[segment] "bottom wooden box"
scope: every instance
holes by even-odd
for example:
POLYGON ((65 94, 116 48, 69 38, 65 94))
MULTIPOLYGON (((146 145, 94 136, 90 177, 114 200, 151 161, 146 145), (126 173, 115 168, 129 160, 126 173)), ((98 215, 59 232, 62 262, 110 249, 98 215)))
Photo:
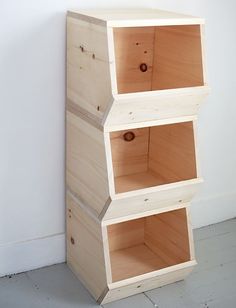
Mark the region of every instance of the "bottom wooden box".
POLYGON ((196 263, 194 253, 192 235, 192 230, 189 221, 188 207, 184 206, 167 212, 160 212, 160 211, 149 213, 142 213, 142 217, 135 215, 112 220, 100 221, 87 210, 75 197, 68 193, 67 198, 67 261, 69 266, 99 303, 106 303, 184 279, 189 273, 196 263))

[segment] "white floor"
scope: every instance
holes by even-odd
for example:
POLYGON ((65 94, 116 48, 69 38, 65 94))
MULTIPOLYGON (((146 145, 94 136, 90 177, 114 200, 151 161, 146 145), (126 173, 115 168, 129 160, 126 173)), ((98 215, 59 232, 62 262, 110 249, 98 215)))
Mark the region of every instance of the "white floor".
MULTIPOLYGON (((103 306, 106 308, 129 308, 133 307, 140 308, 152 307, 167 308, 190 308, 194 307, 213 308, 236 308, 236 219, 228 221, 196 230, 194 235, 198 265, 195 270, 186 280, 109 304, 103 306)), ((87 291, 71 272, 64 263, 45 268, 0 279, 0 308, 56 308, 89 307, 98 307, 87 291)))

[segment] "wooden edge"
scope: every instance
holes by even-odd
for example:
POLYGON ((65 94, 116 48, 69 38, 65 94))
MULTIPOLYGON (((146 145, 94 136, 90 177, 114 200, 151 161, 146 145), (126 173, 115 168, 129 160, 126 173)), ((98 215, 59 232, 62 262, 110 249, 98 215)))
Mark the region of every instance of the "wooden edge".
POLYGON ((112 158, 111 148, 110 135, 108 132, 104 132, 104 140, 106 156, 107 168, 108 177, 109 191, 110 195, 114 195, 115 193, 114 175, 113 167, 112 158))
POLYGON ((98 304, 100 304, 100 306, 103 302, 103 301, 108 293, 109 292, 109 288, 107 287, 103 292, 99 298, 97 300, 98 304))
POLYGON ((66 187, 66 192, 80 208, 86 212, 92 219, 98 223, 101 223, 98 213, 92 208, 88 205, 85 205, 83 202, 76 193, 72 191, 69 187, 66 187))
POLYGON ((192 87, 178 88, 159 90, 137 92, 125 93, 114 95, 115 103, 122 103, 122 100, 133 99, 139 99, 152 97, 160 99, 164 98, 173 97, 177 95, 179 96, 184 95, 182 96, 189 95, 205 95, 209 94, 210 90, 210 87, 206 84, 207 85, 192 87))
MULTIPOLYGON (((181 17, 163 18, 157 18, 147 19, 143 18, 131 19, 120 19, 108 20, 88 15, 89 13, 73 10, 67 10, 67 16, 93 23, 99 25, 110 27, 131 27, 160 26, 183 25, 192 25, 203 24, 206 22, 203 18, 182 14, 181 13, 181 17)), ((164 11, 167 13, 171 13, 173 12, 164 11)), ((155 13, 155 10, 152 12, 155 13)), ((177 14, 179 13, 174 13, 177 14)))
POLYGON ((190 214, 190 208, 188 207, 186 207, 186 212, 187 222, 188 232, 189 244, 190 256, 190 260, 195 260, 195 253, 194 246, 193 233, 191 221, 190 214))
POLYGON ((102 221, 109 207, 111 202, 112 202, 111 198, 109 197, 102 210, 99 216, 98 217, 99 220, 102 221))
POLYGON ((108 284, 111 283, 112 283, 112 276, 111 265, 109 249, 108 235, 107 230, 107 226, 103 226, 102 224, 101 228, 102 227, 103 247, 104 252, 105 266, 107 282, 108 284))
POLYGON ((107 27, 107 22, 104 20, 90 16, 74 11, 69 10, 68 12, 67 10, 67 16, 70 17, 81 20, 98 25, 107 27))
POLYGON ((114 40, 113 30, 112 28, 108 28, 107 30, 108 48, 109 64, 110 68, 110 72, 112 89, 112 94, 114 95, 118 94, 117 83, 116 70, 115 51, 114 45, 115 47, 114 40))
POLYGON ((159 186, 151 187, 137 190, 128 192, 120 193, 112 195, 111 194, 111 199, 114 200, 122 199, 125 198, 129 197, 138 196, 145 194, 162 191, 191 185, 195 184, 199 184, 203 182, 203 178, 199 177, 198 178, 187 180, 177 182, 168 184, 164 184, 159 186))
POLYGON ((113 29, 111 28, 107 28, 107 32, 108 48, 109 66, 110 74, 111 88, 112 98, 113 98, 111 102, 108 104, 107 109, 104 113, 102 121, 102 126, 104 127, 109 114, 114 102, 114 95, 116 95, 118 94, 117 83, 115 57, 114 42, 113 29))
POLYGON ((140 218, 163 213, 189 207, 190 205, 190 203, 188 201, 187 203, 177 204, 166 207, 165 207, 158 209, 149 210, 144 212, 133 214, 128 215, 115 218, 112 218, 105 220, 102 221, 102 226, 107 226, 118 223, 126 221, 128 221, 140 218))
POLYGON ((168 18, 158 19, 154 19, 156 18, 150 19, 136 19, 130 20, 132 19, 126 20, 108 20, 107 23, 107 27, 114 27, 112 28, 121 27, 138 27, 159 26, 168 26, 189 25, 196 25, 200 24, 200 25, 205 23, 205 20, 202 18, 192 17, 188 17, 190 18, 172 18, 166 19, 168 18))
POLYGON ((205 40, 205 25, 203 24, 201 25, 200 26, 200 32, 201 42, 202 58, 203 77, 204 84, 206 85, 208 81, 207 71, 206 64, 206 57, 205 40))
POLYGON ((140 122, 136 122, 128 124, 124 124, 104 126, 104 132, 111 132, 123 130, 139 128, 156 126, 161 125, 174 124, 178 123, 195 121, 197 118, 197 116, 196 115, 192 115, 190 116, 178 117, 172 118, 168 118, 156 120, 152 120, 140 122))
POLYGON ((81 118, 93 126, 102 131, 103 131, 103 127, 101 123, 102 121, 100 118, 92 114, 83 108, 73 102, 69 99, 67 97, 66 110, 81 118))
POLYGON ((194 138, 195 152, 196 169, 197 173, 197 177, 200 177, 201 179, 202 175, 200 166, 199 151, 198 142, 197 125, 197 119, 193 121, 193 134, 194 138))

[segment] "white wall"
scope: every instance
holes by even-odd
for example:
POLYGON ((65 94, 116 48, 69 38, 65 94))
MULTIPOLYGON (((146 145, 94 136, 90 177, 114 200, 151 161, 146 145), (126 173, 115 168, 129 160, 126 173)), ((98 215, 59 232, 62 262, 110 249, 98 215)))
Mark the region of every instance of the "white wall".
POLYGON ((236 56, 236 20, 235 16, 236 4, 235 0, 180 0, 129 0, 112 1, 104 0, 88 0, 83 2, 70 0, 43 0, 39 1, 25 0, 0 0, 0 142, 0 275, 22 271, 63 261, 65 257, 64 232, 64 119, 65 97, 65 11, 70 8, 128 7, 152 7, 182 12, 206 18, 206 39, 207 63, 209 74, 209 83, 212 88, 212 93, 201 110, 199 124, 199 144, 202 169, 205 181, 200 193, 193 203, 192 216, 194 227, 206 225, 236 216, 236 137, 236 123, 235 119, 236 109, 235 88, 236 56))

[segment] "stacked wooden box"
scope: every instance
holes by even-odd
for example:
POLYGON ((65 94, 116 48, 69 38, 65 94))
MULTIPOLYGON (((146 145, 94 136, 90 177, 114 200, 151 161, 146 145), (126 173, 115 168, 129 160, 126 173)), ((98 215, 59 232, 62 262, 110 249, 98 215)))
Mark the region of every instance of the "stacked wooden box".
POLYGON ((184 279, 196 263, 195 259, 191 226, 189 216, 189 204, 202 180, 199 169, 196 144, 196 129, 197 113, 201 104, 209 91, 206 79, 204 56, 204 19, 157 10, 138 10, 92 11, 68 12, 67 23, 67 260, 69 265, 99 303, 105 303, 184 279))

